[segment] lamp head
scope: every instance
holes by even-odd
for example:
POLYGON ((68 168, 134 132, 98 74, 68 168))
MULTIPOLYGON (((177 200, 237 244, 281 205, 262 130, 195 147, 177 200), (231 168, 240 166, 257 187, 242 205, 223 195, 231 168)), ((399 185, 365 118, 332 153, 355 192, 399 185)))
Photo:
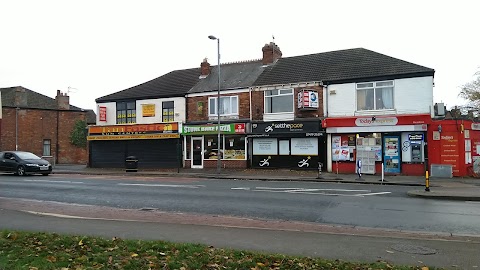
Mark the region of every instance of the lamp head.
POLYGON ((212 40, 217 40, 217 38, 215 36, 211 35, 209 35, 208 38, 212 40))

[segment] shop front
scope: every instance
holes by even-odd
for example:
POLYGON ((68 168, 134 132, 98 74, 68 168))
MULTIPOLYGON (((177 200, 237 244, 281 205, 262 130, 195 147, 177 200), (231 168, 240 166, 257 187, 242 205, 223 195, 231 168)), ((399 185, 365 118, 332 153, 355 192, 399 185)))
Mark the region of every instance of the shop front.
POLYGON ((324 120, 323 125, 326 129, 327 135, 327 170, 336 173, 357 173, 357 164, 361 164, 361 171, 365 174, 380 174, 382 171, 387 174, 424 175, 426 167, 425 163, 427 150, 426 144, 427 140, 427 128, 431 120, 430 115, 396 115, 394 116, 370 116, 339 118, 328 118, 324 120))
POLYGON ((440 165, 446 165, 451 167, 453 176, 474 176, 473 173, 480 175, 480 124, 467 120, 452 120, 447 120, 434 121, 429 128, 429 160, 431 166, 440 165))
POLYGON ((326 154, 325 133, 321 126, 320 120, 313 121, 299 121, 273 122, 251 123, 251 131, 247 136, 249 139, 249 148, 250 166, 254 168, 280 168, 306 170, 307 169, 318 169, 319 163, 325 164, 326 158, 326 154))
POLYGON ((178 127, 178 123, 160 123, 158 124, 142 124, 120 125, 89 126, 87 139, 89 143, 89 166, 97 168, 124 168, 126 157, 135 156, 138 160, 138 168, 179 168, 181 165, 181 145, 178 127))
POLYGON ((220 124, 220 145, 218 142, 218 125, 183 125, 182 130, 184 154, 184 167, 197 169, 208 168, 216 168, 218 165, 218 155, 220 155, 221 165, 222 168, 247 168, 245 128, 246 123, 231 123, 229 124, 220 124))

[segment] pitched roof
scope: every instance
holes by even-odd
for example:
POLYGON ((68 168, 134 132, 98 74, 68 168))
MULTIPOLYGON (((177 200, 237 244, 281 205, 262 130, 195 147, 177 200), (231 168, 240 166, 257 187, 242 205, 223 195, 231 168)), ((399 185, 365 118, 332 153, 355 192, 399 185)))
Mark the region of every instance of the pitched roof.
POLYGON ((152 80, 130 88, 104 96, 96 99, 95 101, 99 103, 106 102, 123 100, 134 99, 142 99, 153 98, 170 97, 183 96, 199 81, 200 67, 198 68, 186 69, 173 71, 152 80))
MULTIPOLYGON (((58 108, 57 101, 53 98, 44 95, 21 86, 15 86, 17 87, 1 88, 0 87, 2 106, 7 107, 17 107, 15 102, 16 90, 25 90, 25 99, 26 105, 21 107, 38 109, 57 110, 58 108)), ((70 105, 70 110, 77 111, 81 111, 84 109, 70 105)))
POLYGON ((268 68, 259 77, 254 84, 256 86, 319 81, 326 83, 341 83, 352 82, 360 80, 410 77, 425 76, 433 76, 434 70, 429 68, 408 62, 362 48, 351 49, 335 51, 306 55, 282 58, 268 68))
MULTIPOLYGON (((264 70, 261 60, 253 60, 255 61, 237 62, 238 63, 221 64, 220 69, 220 81, 221 83, 220 88, 223 90, 245 88, 252 86, 255 81, 264 70)), ((212 66, 210 73, 206 78, 202 79, 188 91, 189 94, 194 93, 199 93, 211 91, 218 89, 218 65, 216 66, 212 66)))

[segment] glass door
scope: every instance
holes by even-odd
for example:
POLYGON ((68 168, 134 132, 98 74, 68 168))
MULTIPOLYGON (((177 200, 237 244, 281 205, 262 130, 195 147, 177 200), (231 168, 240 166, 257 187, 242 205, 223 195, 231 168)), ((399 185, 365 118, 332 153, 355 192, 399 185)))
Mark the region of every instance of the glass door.
POLYGON ((203 168, 203 151, 204 153, 203 144, 203 137, 192 137, 192 147, 191 151, 192 155, 192 161, 191 168, 199 168, 199 169, 203 168))

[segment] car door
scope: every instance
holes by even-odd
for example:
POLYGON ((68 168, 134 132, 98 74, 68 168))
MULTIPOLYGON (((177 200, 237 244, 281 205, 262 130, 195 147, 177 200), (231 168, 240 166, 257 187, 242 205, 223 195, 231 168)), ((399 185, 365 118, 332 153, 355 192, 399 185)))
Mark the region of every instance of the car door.
POLYGON ((9 152, 5 152, 4 154, 2 163, 4 167, 3 171, 15 171, 17 166, 17 162, 13 153, 9 152))
POLYGON ((0 152, 0 171, 5 171, 6 169, 6 161, 4 157, 5 153, 4 152, 0 152))

